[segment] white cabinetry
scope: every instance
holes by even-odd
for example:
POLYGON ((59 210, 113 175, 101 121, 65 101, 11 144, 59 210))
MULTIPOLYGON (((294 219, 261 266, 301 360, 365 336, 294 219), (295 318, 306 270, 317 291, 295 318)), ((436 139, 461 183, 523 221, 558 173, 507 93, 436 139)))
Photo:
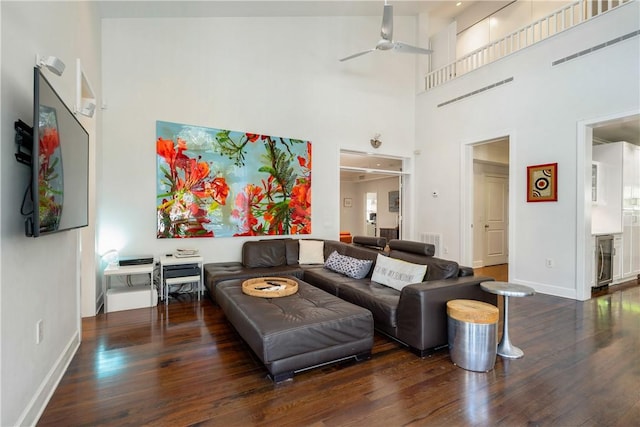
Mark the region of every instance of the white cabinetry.
POLYGON ((622 218, 623 168, 623 143, 618 142, 598 145, 593 147, 593 160, 592 171, 595 175, 592 179, 592 184, 597 187, 592 189, 592 234, 607 234, 620 233, 622 229, 622 218))
POLYGON ((630 278, 640 274, 640 211, 625 211, 623 213, 623 232, 622 237, 623 241, 622 256, 622 274, 623 278, 630 278))
POLYGON ((626 142, 617 142, 598 145, 593 147, 593 160, 594 164, 592 180, 592 234, 614 234, 613 283, 620 283, 637 277, 640 272, 640 147, 626 142))
POLYGON ((640 274, 640 147, 627 143, 623 143, 623 168, 622 207, 623 239, 623 255, 622 262, 623 278, 633 278, 640 274))
POLYGON ((622 234, 615 234, 614 237, 614 242, 613 246, 614 248, 614 252, 612 264, 613 273, 612 275, 613 283, 617 282, 623 277, 622 270, 623 243, 622 234))

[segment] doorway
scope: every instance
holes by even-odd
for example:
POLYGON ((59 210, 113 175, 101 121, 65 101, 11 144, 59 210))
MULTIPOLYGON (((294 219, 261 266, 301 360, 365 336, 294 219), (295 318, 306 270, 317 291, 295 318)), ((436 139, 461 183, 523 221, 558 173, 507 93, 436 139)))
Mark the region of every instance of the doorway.
POLYGON ((509 244, 509 136, 479 143, 472 144, 473 152, 473 264, 474 268, 485 267, 504 264, 508 264, 509 244))
POLYGON ((343 150, 340 154, 340 197, 341 201, 340 228, 341 233, 349 233, 354 236, 362 236, 396 238, 401 238, 402 232, 403 210, 403 177, 406 173, 403 166, 407 159, 390 156, 370 154, 343 150))
MULTIPOLYGON (((625 241, 637 243, 636 253, 640 253, 640 237, 625 239, 626 233, 635 231, 625 227, 625 220, 631 219, 631 224, 640 224, 639 197, 629 196, 628 190, 634 186, 623 186, 620 203, 606 203, 609 208, 617 205, 622 208, 620 213, 608 217, 601 211, 596 212, 602 202, 613 197, 606 192, 613 188, 598 182, 600 173, 594 174, 594 164, 598 165, 600 160, 597 147, 601 147, 621 141, 640 147, 640 111, 636 110, 602 117, 578 123, 577 154, 577 188, 583 188, 582 197, 577 198, 576 277, 576 300, 586 300, 591 298, 596 276, 595 249, 595 235, 610 231, 615 235, 614 244, 613 271, 614 281, 625 281, 625 264, 631 248, 625 245, 625 241), (615 218, 616 225, 610 230, 606 230, 607 218, 615 218)), ((640 225, 636 225, 636 236, 640 235, 640 225)), ((640 273, 640 258, 638 256, 637 273, 640 273)), ((620 166, 609 170, 620 172, 620 166)), ((605 180, 611 184, 613 175, 605 180)), ((638 167, 631 166, 630 170, 638 170, 638 167)), ((630 279, 635 274, 629 274, 630 279)), ((602 170, 606 172, 606 165, 602 170)), ((635 187, 640 189, 640 184, 635 187)))

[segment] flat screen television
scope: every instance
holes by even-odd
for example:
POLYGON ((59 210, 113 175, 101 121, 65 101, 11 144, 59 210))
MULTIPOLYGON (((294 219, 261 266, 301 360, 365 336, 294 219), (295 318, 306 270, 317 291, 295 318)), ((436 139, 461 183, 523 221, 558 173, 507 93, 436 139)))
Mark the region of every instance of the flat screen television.
POLYGON ((31 214, 27 214, 25 229, 26 235, 36 237, 47 234, 88 226, 89 152, 89 135, 73 113, 65 104, 38 67, 34 67, 33 140, 31 154, 31 198, 33 209, 31 214))

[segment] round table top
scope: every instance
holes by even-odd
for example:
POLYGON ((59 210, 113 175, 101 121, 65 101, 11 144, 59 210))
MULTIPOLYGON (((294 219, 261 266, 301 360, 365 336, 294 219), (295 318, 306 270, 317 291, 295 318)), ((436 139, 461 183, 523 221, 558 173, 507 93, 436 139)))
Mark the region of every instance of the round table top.
POLYGON ((523 285, 505 282, 493 281, 487 281, 480 284, 481 288, 485 291, 499 295, 511 297, 521 297, 533 295, 535 294, 535 290, 533 288, 523 285))
POLYGON ((496 306, 483 302, 474 300, 459 299, 455 300, 451 300, 446 303, 447 313, 451 318, 464 322, 478 324, 490 324, 498 322, 499 316, 499 311, 496 306))
POLYGON ((246 280, 242 283, 242 289, 243 293, 252 296, 266 298, 274 298, 283 297, 295 294, 298 290, 298 282, 292 278, 282 277, 259 277, 246 280))

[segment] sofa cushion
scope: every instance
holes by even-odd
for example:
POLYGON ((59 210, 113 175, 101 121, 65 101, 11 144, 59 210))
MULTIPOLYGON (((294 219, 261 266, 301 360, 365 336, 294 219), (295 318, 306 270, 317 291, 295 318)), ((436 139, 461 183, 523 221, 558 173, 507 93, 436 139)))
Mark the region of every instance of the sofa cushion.
POLYGON ((267 267, 274 267, 286 265, 285 244, 284 240, 261 240, 259 241, 249 241, 244 243, 242 249, 242 264, 246 267, 250 268, 267 267))
POLYGON ((286 261, 287 265, 297 265, 299 256, 299 244, 297 239, 286 239, 285 242, 285 253, 286 261))
POLYGON ((374 261, 368 260, 363 260, 351 257, 345 255, 341 255, 334 251, 325 262, 324 266, 328 269, 356 279, 361 279, 367 276, 374 261))
POLYGON ((298 266, 262 267, 249 268, 244 266, 238 262, 230 262, 226 263, 214 263, 204 264, 204 283, 212 300, 214 300, 215 288, 218 283, 228 280, 235 279, 242 279, 244 280, 257 277, 270 276, 293 276, 298 278, 302 278, 304 273, 302 268, 298 266))
POLYGON ((339 296, 339 292, 341 284, 348 281, 353 280, 353 279, 340 273, 335 272, 327 269, 322 266, 310 266, 303 268, 304 274, 302 279, 308 283, 334 295, 339 296))
POLYGON ((383 256, 379 254, 371 279, 373 281, 393 288, 399 291, 405 286, 410 284, 422 282, 427 270, 427 265, 415 264, 400 260, 383 256))
POLYGON ((368 280, 351 280, 341 283, 338 296, 345 300, 360 306, 366 308, 372 312, 376 328, 389 332, 396 328, 397 324, 397 309, 400 298, 400 292, 392 288, 375 283, 368 280))
POLYGON ((324 257, 324 241, 320 240, 304 240, 300 239, 299 242, 299 256, 298 260, 299 264, 323 264, 325 260, 324 257))

